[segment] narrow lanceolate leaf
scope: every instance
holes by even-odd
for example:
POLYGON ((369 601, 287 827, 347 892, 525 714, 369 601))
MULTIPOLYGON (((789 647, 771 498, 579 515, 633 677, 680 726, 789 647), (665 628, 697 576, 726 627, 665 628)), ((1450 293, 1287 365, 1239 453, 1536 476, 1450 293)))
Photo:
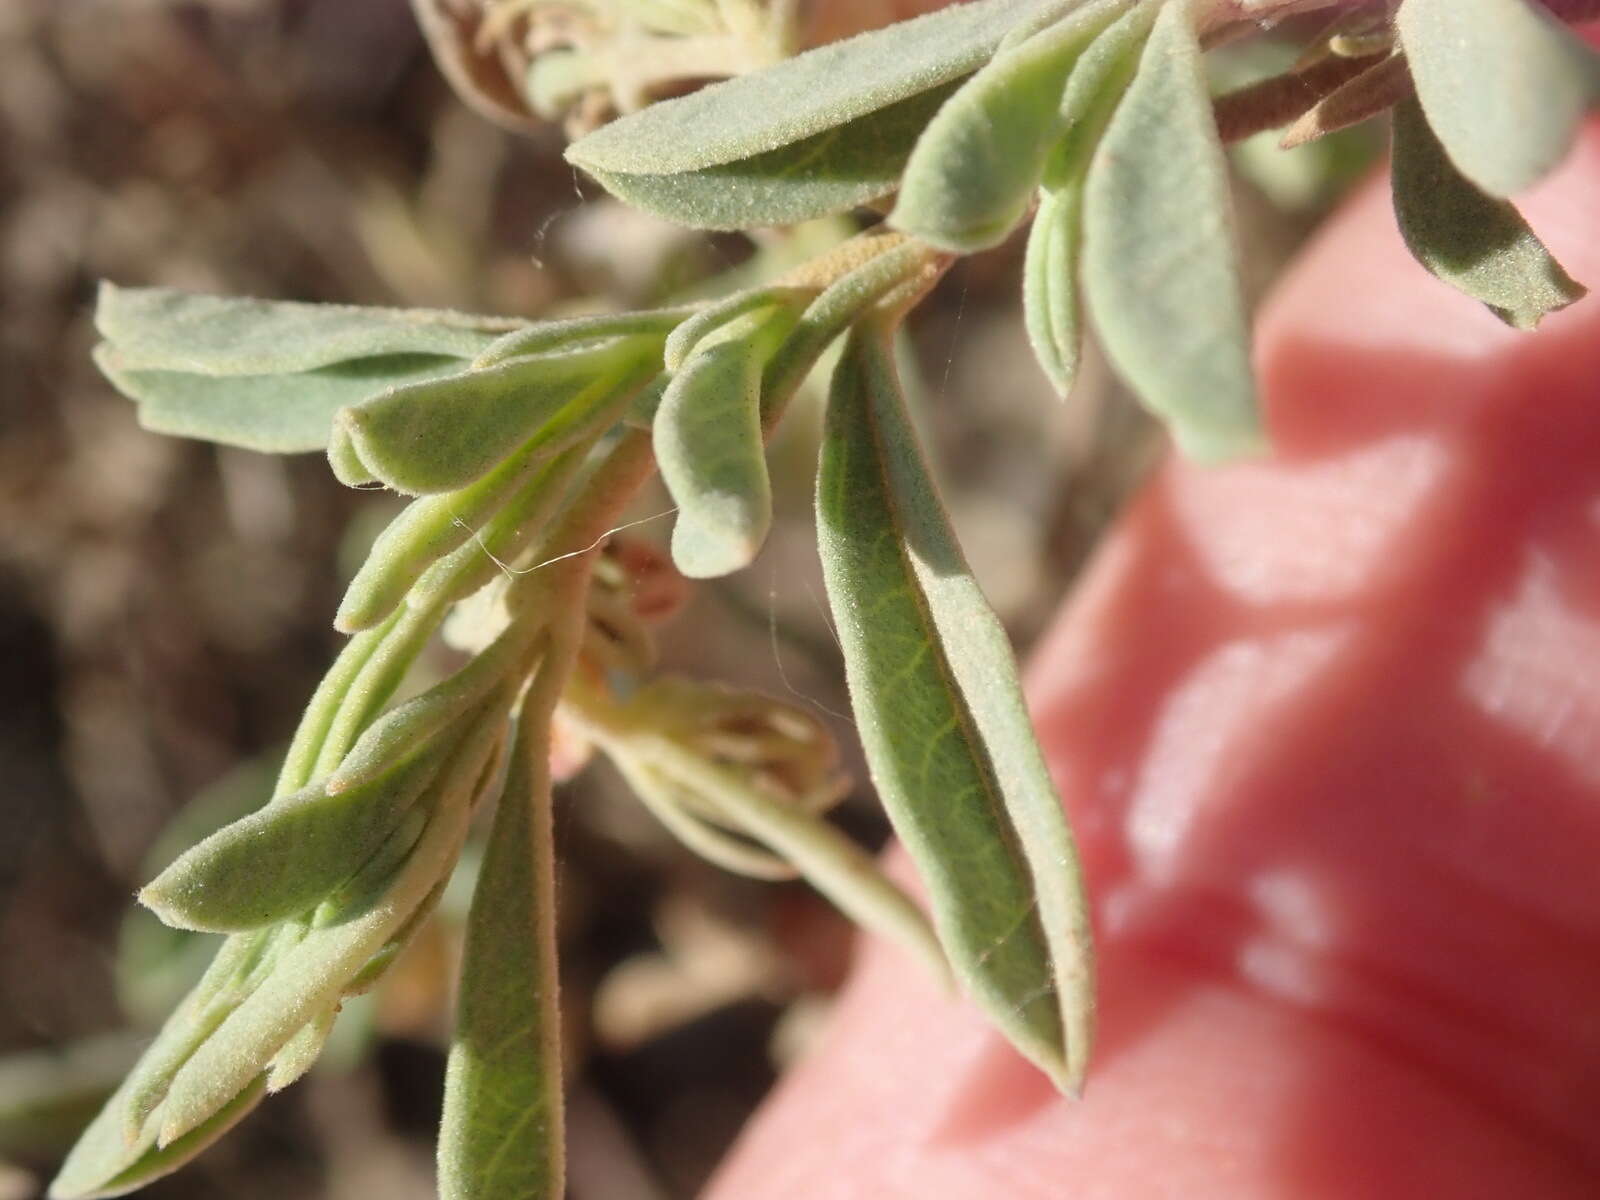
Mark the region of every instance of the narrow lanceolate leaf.
POLYGON ((1215 461, 1253 450, 1261 444, 1224 154, 1218 139, 1199 50, 1186 3, 1163 5, 1131 82, 1090 162, 1084 196, 1084 296, 1109 359, 1149 407, 1166 421, 1181 449, 1198 460, 1215 461))
POLYGON ((427 759, 404 764, 360 787, 330 795, 322 783, 278 800, 223 828, 186 852, 140 892, 141 901, 171 927, 212 932, 240 932, 306 913, 355 875, 391 834, 431 781, 439 763, 427 759))
POLYGON ((859 330, 851 334, 834 379, 818 485, 818 528, 827 589, 843 646, 852 700, 875 783, 891 818, 928 884, 938 929, 957 975, 1008 1038, 1068 1092, 1080 1085, 1090 1038, 1092 1007, 1090 934, 1073 844, 1024 708, 1008 640, 961 556, 914 439, 887 348, 880 336, 859 330))
POLYGON ((438 1146, 440 1196, 447 1200, 556 1200, 563 1195, 563 1134, 549 757, 542 738, 520 733, 468 918, 455 1031, 447 1067, 444 1110, 438 1146))
MULTIPOLYGON (((133 368, 118 345, 104 342, 94 350, 95 363, 118 390, 138 404, 139 424, 152 432, 204 440, 269 453, 304 453, 328 446, 335 412, 391 388, 436 378, 461 370, 462 360, 430 354, 394 354, 349 361, 294 374, 218 376, 170 370, 133 368)), ((358 477, 346 480, 354 485, 368 480, 358 477)))
POLYGON ((1063 134, 1046 163, 1043 181, 1045 188, 1063 187, 1079 179, 1138 67, 1142 49, 1161 7, 1159 0, 1141 0, 1104 29, 1081 55, 1068 78, 1060 103, 1063 134))
MULTIPOLYGON (((625 203, 676 223, 702 229, 727 230, 795 223, 859 206, 893 191, 917 138, 957 84, 944 82, 888 106, 760 154, 673 173, 619 172, 581 163, 606 189, 625 203)), ((646 115, 663 106, 656 104, 639 115, 646 115)))
POLYGON ((673 175, 748 159, 804 140, 969 74, 986 60, 1009 28, 1029 14, 1039 0, 978 0, 815 49, 763 71, 715 84, 682 98, 660 103, 598 129, 569 147, 567 157, 577 166, 604 174, 673 175))
POLYGON ((139 369, 231 376, 298 373, 353 360, 407 354, 472 358, 500 336, 526 325, 526 321, 437 310, 417 310, 306 303, 202 295, 164 288, 123 288, 104 282, 99 291, 95 319, 97 331, 139 369))
POLYGON ((762 435, 760 387, 765 360, 794 318, 786 313, 771 310, 741 317, 703 343, 670 380, 653 422, 654 442, 661 477, 679 510, 672 538, 672 554, 680 571, 693 578, 713 578, 746 567, 758 551, 771 524, 772 499, 762 435))
POLYGON ((1034 15, 1039 0, 977 0, 812 50, 768 69, 714 85, 616 121, 571 145, 566 155, 626 202, 679 222, 707 228, 731 228, 791 222, 848 208, 891 191, 916 138, 955 83, 984 63, 1009 29, 1034 15))
POLYGON ((1075 182, 1042 192, 1028 239, 1024 267, 1023 290, 1025 327, 1036 358, 1060 395, 1069 393, 1077 368, 1082 334, 1077 295, 1077 268, 1081 235, 1081 183, 1075 182))
POLYGON ((339 413, 337 419, 357 458, 375 477, 396 490, 410 494, 445 492, 474 482, 536 433, 545 432, 551 451, 561 448, 560 432, 580 424, 588 409, 584 402, 601 400, 641 347, 623 342, 588 350, 532 355, 418 384, 394 388, 339 413))
POLYGON ((1501 319, 1517 328, 1532 329, 1545 314, 1563 308, 1585 295, 1587 290, 1568 276, 1510 203, 1485 194, 1453 167, 1415 99, 1399 104, 1394 111, 1393 186, 1398 225, 1411 251, 1434 276, 1487 305, 1501 319))
POLYGON ((1404 0, 1396 22, 1422 107, 1446 152, 1463 175, 1490 195, 1506 197, 1532 184, 1557 165, 1570 148, 1585 110, 1600 96, 1600 67, 1593 52, 1538 4, 1524 0, 1404 0))
POLYGON ((999 244, 1022 219, 1043 172, 1047 156, 1062 129, 1061 98, 1067 75, 1085 48, 1131 1, 1097 0, 1055 24, 995 56, 944 105, 920 137, 907 165, 891 224, 936 246, 956 252, 973 252, 999 244))

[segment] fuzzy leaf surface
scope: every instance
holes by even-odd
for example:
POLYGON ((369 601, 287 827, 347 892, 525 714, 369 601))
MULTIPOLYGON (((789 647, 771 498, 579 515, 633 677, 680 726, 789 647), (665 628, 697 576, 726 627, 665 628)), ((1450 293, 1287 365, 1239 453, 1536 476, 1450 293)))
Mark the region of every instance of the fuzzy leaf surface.
POLYGON ((444 1109, 438 1147, 440 1196, 445 1200, 554 1200, 562 1194, 563 1135, 554 882, 548 755, 542 748, 535 762, 527 736, 519 736, 468 918, 455 1031, 447 1066, 444 1109))
POLYGON ((1559 163, 1571 146, 1584 112, 1600 94, 1600 65, 1593 51, 1538 4, 1522 0, 1406 0, 1397 14, 1397 27, 1423 109, 1449 157, 1464 176, 1490 195, 1507 197, 1537 181, 1559 163))
POLYGON ((409 354, 472 358, 500 336, 526 325, 526 321, 438 310, 384 308, 212 296, 165 288, 123 288, 104 282, 99 291, 95 319, 97 331, 136 368, 231 376, 299 373, 351 360, 409 354))
POLYGON ((460 370, 462 360, 430 354, 397 354, 356 360, 294 374, 218 376, 169 370, 131 368, 118 346, 103 342, 94 352, 96 364, 115 388, 137 403, 139 423, 152 432, 198 439, 269 453, 298 453, 322 450, 329 444, 334 414, 343 407, 360 402, 389 388, 432 379, 460 370))
POLYGON ((679 570, 691 578, 713 578, 743 568, 755 557, 772 521, 772 498, 761 425, 761 385, 763 369, 774 340, 793 321, 768 312, 741 317, 697 348, 669 382, 653 422, 654 441, 661 477, 679 510, 672 537, 672 553, 679 570))
POLYGON ((1060 395, 1069 393, 1077 369, 1082 335, 1077 290, 1077 270, 1081 239, 1081 182, 1043 191, 1029 232, 1024 265, 1023 288, 1025 328, 1036 359, 1060 395))
POLYGON ((814 49, 765 70, 717 83, 684 97, 656 104, 605 126, 569 146, 566 157, 576 165, 599 175, 673 175, 750 159, 845 124, 970 74, 990 56, 1008 29, 1035 9, 1039 0, 977 0, 814 49))
POLYGON ((829 599, 844 651, 853 706, 879 795, 929 888, 937 928, 957 976, 1004 1034, 1066 1091, 1080 1084, 1090 1038, 1092 994, 1089 930, 1073 844, 1024 707, 1009 641, 961 556, 912 432, 888 350, 877 330, 852 332, 834 377, 817 490, 819 543, 829 599))
POLYGON ((1137 70, 1090 162, 1085 186, 1083 281, 1085 299, 1110 361, 1149 407, 1165 420, 1182 450, 1200 461, 1222 460, 1258 448, 1261 443, 1224 153, 1218 138, 1199 50, 1186 5, 1174 2, 1161 7, 1137 70))
POLYGON ((996 56, 960 88, 930 122, 910 156, 890 223, 940 248, 956 252, 974 252, 999 244, 1022 219, 1045 168, 1045 161, 1062 128, 1061 97, 1068 74, 1092 40, 1128 5, 1128 0, 1098 0, 996 56))
POLYGON ((1392 171, 1394 202, 1400 230, 1413 255, 1436 277, 1488 306, 1500 319, 1519 329, 1533 329, 1546 314, 1565 307, 1586 295, 1586 289, 1571 279, 1509 202, 1487 195, 1454 168, 1416 100, 1406 100, 1395 108, 1392 171))
MULTIPOLYGON (((919 134, 958 84, 949 81, 800 140, 748 157, 672 173, 623 172, 587 165, 589 172, 619 199, 662 218, 699 229, 726 230, 794 223, 861 205, 893 191, 919 134)), ((647 115, 664 106, 656 104, 639 115, 647 115)))
POLYGON ((410 763, 358 787, 331 795, 322 783, 278 800, 223 828, 186 852, 140 892, 140 901, 173 927, 212 932, 241 932, 306 913, 350 879, 390 835, 430 781, 437 764, 410 763))
POLYGON ((478 479, 536 433, 546 433, 551 452, 561 448, 560 432, 579 425, 588 409, 574 402, 608 389, 595 387, 639 348, 631 344, 615 344, 588 350, 531 355, 429 381, 397 387, 340 412, 337 419, 357 458, 374 476, 396 490, 412 495, 451 491, 478 479))

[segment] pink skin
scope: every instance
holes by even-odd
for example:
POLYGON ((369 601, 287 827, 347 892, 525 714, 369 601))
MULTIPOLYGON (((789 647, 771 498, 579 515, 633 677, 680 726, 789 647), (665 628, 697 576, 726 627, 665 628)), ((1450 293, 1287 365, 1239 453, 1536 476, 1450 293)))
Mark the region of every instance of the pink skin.
MULTIPOLYGON (((1212 472, 1167 462, 1124 516, 1034 658, 1029 687, 1043 741, 1079 834, 1096 904, 1102 966, 1099 1039, 1084 1101, 1063 1101, 961 1001, 944 995, 893 948, 869 943, 824 1037, 752 1124, 709 1192, 717 1200, 941 1197, 1057 1200, 1594 1197, 1600 1186, 1600 298, 1590 297, 1526 336, 1509 330, 1414 266, 1396 235, 1385 186, 1375 180, 1312 244, 1262 314, 1257 345, 1275 456, 1212 472)), ((1592 127, 1556 178, 1525 199, 1524 210, 1574 276, 1600 282, 1600 126, 1592 127)))

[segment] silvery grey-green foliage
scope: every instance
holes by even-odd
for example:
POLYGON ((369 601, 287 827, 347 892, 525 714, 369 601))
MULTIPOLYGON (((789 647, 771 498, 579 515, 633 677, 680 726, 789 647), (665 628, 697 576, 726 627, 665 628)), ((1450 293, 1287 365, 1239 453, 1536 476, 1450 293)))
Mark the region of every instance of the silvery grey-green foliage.
POLYGON ((1074 180, 1041 193, 1028 238, 1023 273, 1024 324, 1034 355, 1060 396, 1070 392, 1078 364, 1082 334, 1077 287, 1077 278, 1082 232, 1082 180, 1074 180))
POLYGON ((1214 125, 1199 47, 1184 4, 1168 3, 1157 17, 1137 70, 1090 162, 1084 189, 1084 298, 1108 357, 1145 403, 1165 420, 1180 448, 1196 459, 1214 461, 1259 449, 1261 442, 1225 160, 1214 125))
POLYGON ((966 566, 915 440, 885 339, 958 253, 997 244, 1037 205, 1022 275, 1027 331, 1047 375, 1063 394, 1071 388, 1085 307, 1113 364, 1192 455, 1220 459, 1260 444, 1220 132, 1275 127, 1310 113, 1291 138, 1395 105, 1395 204, 1408 244, 1429 269, 1522 327, 1582 295, 1501 195, 1551 169, 1595 96, 1594 56, 1524 0, 1404 0, 1397 25, 1421 101, 1410 101, 1387 10, 1336 23, 1291 71, 1213 109, 1200 52, 1223 8, 1175 0, 978 0, 807 54, 618 121, 572 146, 568 156, 624 199, 694 227, 745 228, 845 210, 903 187, 889 224, 715 302, 551 321, 198 297, 163 289, 103 289, 96 359, 151 428, 274 452, 324 450, 338 479, 418 496, 378 539, 335 618, 351 636, 308 705, 268 801, 176 858, 141 894, 171 924, 227 932, 217 955, 80 1140, 51 1189, 57 1198, 122 1194, 176 1167, 317 1061, 342 1001, 375 985, 438 903, 477 803, 502 789, 500 758, 514 708, 522 721, 472 910, 439 1151, 444 1196, 551 1200, 561 1192, 562 1152, 548 749, 555 715, 584 731, 683 843, 731 869, 764 878, 804 877, 849 915, 959 981, 1009 1039, 1068 1093, 1083 1083, 1093 1012, 1090 934, 1072 840, 1026 716, 1008 640, 966 566), (672 551, 688 575, 714 576, 749 563, 771 518, 763 442, 840 335, 846 342, 832 379, 817 491, 819 549, 872 777, 925 882, 935 924, 824 816, 840 789, 837 749, 817 722, 778 701, 654 675, 653 637, 626 590, 596 583, 595 558, 629 500, 657 467, 679 510, 672 551), (445 682, 394 705, 413 663, 453 609, 451 641, 471 657, 445 682), (1317 68, 1350 53, 1358 67, 1317 68))
POLYGON ((432 310, 377 309, 203 296, 162 288, 121 288, 105 283, 96 310, 96 328, 104 339, 95 361, 120 390, 139 402, 141 422, 151 430, 271 452, 289 453, 321 449, 327 444, 333 412, 389 387, 429 379, 453 371, 525 321, 432 310))
POLYGON ((672 537, 673 556, 681 572, 692 578, 712 578, 746 567, 760 549, 772 521, 772 496, 765 458, 761 417, 761 381, 766 362, 795 320, 793 311, 780 303, 741 316, 700 340, 673 373, 656 413, 653 439, 662 480, 679 509, 672 537))
POLYGON ((1397 15, 1397 27, 1427 120, 1461 174, 1492 196, 1507 197, 1536 182, 1558 164, 1573 143, 1582 115, 1600 98, 1600 63, 1593 52, 1538 4, 1529 0, 1405 0, 1397 15))
POLYGON ((1093 1008, 1087 912, 1061 805, 1034 740, 1004 633, 962 558, 912 432, 882 329, 852 332, 834 377, 817 486, 818 535, 828 595, 844 650, 853 707, 881 800, 928 884, 940 937, 963 984, 1010 1040, 1067 1092, 1082 1086, 1093 1008))
POLYGON ((917 143, 906 166, 891 224, 944 250, 967 253, 995 246, 1023 219, 1048 157, 1066 127, 1061 110, 1062 95, 1070 70, 1095 37, 1130 5, 1131 0, 1092 0, 1046 28, 1000 51, 943 105, 917 143))
POLYGON ((1587 292, 1566 274, 1511 204, 1484 193, 1455 169, 1415 99, 1398 104, 1394 113, 1393 184, 1396 215, 1402 233, 1414 256, 1439 278, 1480 301, 1509 324, 1522 329, 1533 329, 1546 314, 1568 306, 1587 292))

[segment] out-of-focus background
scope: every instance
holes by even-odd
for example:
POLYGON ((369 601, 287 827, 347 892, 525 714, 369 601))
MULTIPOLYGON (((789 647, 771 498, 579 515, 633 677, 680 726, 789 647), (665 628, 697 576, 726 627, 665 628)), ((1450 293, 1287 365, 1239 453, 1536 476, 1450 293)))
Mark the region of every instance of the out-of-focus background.
MULTIPOLYGON (((0 1200, 37 1196, 66 1145, 186 986, 209 947, 130 912, 133 890, 187 842, 265 799, 274 760, 339 640, 329 622, 343 584, 395 503, 338 486, 319 456, 274 458, 149 435, 89 362, 96 280, 283 298, 548 315, 583 303, 646 303, 744 260, 776 237, 702 239, 627 212, 572 174, 554 126, 521 138, 487 124, 451 95, 401 0, 3 0, 0 12, 0 1200)), ((572 1195, 603 1200, 691 1197, 786 1059, 801 1051, 849 964, 850 928, 808 889, 737 881, 682 851, 602 769, 562 789, 560 894, 571 1085, 572 1195)), ((981 579, 1024 650, 1048 617, 1100 528, 1151 460, 1156 439, 1091 353, 1083 387, 1063 406, 1035 370, 1020 326, 1018 242, 957 266, 914 323, 915 383, 957 523, 981 579)), ((428 1198, 462 886, 375 998, 351 1004, 322 1064, 189 1168, 149 1189, 150 1197, 428 1198)), ((800 409, 773 450, 780 522, 769 549, 748 573, 700 590, 666 639, 667 668, 768 690, 827 716, 861 777, 810 537, 815 410, 800 409)), ((1253 287, 1267 280, 1362 150, 1277 164, 1247 146, 1239 197, 1253 287)), ((839 819, 870 845, 887 836, 867 789, 857 789, 839 819)), ((636 531, 660 541, 670 528, 660 519, 636 531)))

